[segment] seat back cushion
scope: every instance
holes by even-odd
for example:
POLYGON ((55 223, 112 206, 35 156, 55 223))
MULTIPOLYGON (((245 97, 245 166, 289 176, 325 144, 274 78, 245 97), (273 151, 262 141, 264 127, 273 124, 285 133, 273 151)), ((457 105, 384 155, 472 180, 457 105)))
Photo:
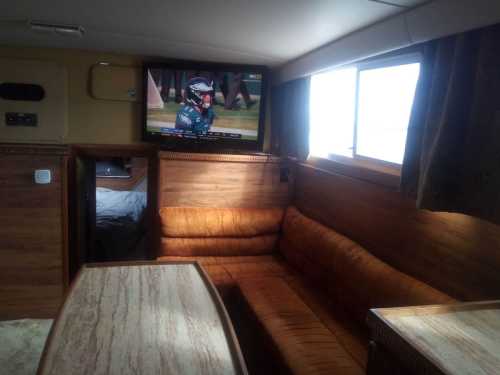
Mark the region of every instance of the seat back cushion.
POLYGON ((162 207, 159 212, 161 221, 161 232, 162 236, 159 256, 165 255, 176 256, 226 256, 259 255, 273 253, 276 248, 284 212, 282 208, 210 208, 188 207, 162 207))
POLYGON ((360 322, 364 322, 369 308, 448 303, 455 302, 451 297, 412 277, 397 270, 371 254, 361 246, 330 228, 323 225, 303 215, 294 207, 289 207, 285 215, 279 248, 288 261, 311 281, 324 290, 337 303, 352 313, 360 322))

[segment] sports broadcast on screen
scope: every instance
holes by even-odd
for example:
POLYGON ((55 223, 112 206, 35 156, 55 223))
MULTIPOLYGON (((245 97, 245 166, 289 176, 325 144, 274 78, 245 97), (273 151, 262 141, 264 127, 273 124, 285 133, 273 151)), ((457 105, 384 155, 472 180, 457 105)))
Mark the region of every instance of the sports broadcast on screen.
POLYGON ((186 138, 229 139, 254 141, 258 140, 260 104, 262 85, 262 76, 258 73, 236 72, 221 72, 217 71, 205 72, 153 68, 147 70, 147 110, 146 127, 147 133, 186 138))

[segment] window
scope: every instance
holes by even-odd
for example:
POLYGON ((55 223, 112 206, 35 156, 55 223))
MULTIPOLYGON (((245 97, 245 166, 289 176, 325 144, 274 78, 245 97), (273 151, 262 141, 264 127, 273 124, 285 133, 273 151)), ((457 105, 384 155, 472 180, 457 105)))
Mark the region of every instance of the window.
POLYGON ((311 79, 310 106, 310 151, 312 156, 331 158, 337 156, 380 161, 393 164, 402 164, 406 140, 406 135, 420 69, 419 55, 407 55, 357 65, 313 75, 311 79))

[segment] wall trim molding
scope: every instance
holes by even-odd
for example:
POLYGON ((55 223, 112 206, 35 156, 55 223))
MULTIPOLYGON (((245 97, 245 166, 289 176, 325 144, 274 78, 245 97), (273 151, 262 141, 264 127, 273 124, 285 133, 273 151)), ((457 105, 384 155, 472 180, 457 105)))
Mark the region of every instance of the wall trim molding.
POLYGON ((251 163, 280 163, 281 158, 270 155, 258 155, 220 154, 198 153, 189 153, 165 151, 159 151, 159 159, 166 160, 200 161, 215 162, 228 162, 251 163))
POLYGON ((44 155, 69 155, 70 151, 69 147, 64 145, 49 145, 27 144, 14 144, 0 143, 0 154, 17 154, 44 155))
POLYGON ((395 171, 397 170, 386 167, 382 167, 373 162, 366 162, 362 163, 358 161, 340 158, 333 160, 314 157, 310 157, 308 160, 299 164, 305 168, 309 168, 329 174, 334 174, 341 175, 367 182, 395 191, 399 191, 400 183, 400 174, 395 171))

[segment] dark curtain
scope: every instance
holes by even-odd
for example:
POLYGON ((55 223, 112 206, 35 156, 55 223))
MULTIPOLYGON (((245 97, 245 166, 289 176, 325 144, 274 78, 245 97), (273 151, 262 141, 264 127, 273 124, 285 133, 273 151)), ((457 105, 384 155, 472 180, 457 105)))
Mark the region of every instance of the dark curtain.
POLYGON ((432 210, 464 213, 500 223, 500 24, 431 42, 423 46, 424 58, 408 132, 405 157, 402 170, 401 188, 404 193, 416 197, 418 207, 432 210))
POLYGON ((303 160, 307 159, 309 152, 309 96, 310 78, 302 78, 273 87, 271 107, 272 111, 272 137, 273 151, 283 156, 291 156, 303 160))

